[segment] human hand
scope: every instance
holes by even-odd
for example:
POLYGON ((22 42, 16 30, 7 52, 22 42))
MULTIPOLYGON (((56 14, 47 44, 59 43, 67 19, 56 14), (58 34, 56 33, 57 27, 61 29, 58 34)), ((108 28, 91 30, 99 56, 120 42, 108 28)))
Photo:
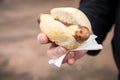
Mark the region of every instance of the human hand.
MULTIPOLYGON (((63 47, 59 46, 54 43, 50 42, 46 35, 44 33, 40 33, 37 38, 39 43, 44 44, 50 43, 51 45, 49 49, 47 51, 47 55, 51 58, 59 58, 57 57, 61 56, 67 52, 67 51, 68 50, 63 47)), ((71 65, 75 63, 76 61, 77 60, 83 56, 84 56, 87 51, 69 51, 71 52, 67 53, 66 57, 64 58, 63 63, 67 63, 71 65)))

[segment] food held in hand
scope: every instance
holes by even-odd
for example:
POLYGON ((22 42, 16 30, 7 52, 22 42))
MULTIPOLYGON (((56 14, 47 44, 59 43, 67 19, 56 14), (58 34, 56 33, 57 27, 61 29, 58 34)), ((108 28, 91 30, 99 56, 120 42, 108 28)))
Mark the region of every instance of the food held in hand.
POLYGON ((40 28, 42 32, 46 34, 50 41, 54 42, 56 44, 64 47, 69 50, 75 49, 75 48, 79 47, 82 43, 88 39, 92 31, 91 30, 91 25, 88 19, 85 14, 81 11, 75 8, 69 7, 63 7, 59 8, 55 8, 51 10, 51 14, 43 14, 39 17, 40 19, 40 28))

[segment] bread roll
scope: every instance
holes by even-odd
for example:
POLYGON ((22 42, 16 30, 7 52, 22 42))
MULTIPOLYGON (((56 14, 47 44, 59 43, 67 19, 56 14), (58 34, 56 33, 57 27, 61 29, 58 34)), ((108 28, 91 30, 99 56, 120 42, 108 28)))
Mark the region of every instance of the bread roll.
POLYGON ((55 8, 51 10, 51 14, 42 14, 40 17, 40 28, 42 32, 46 34, 49 39, 50 40, 58 45, 65 47, 67 49, 71 50, 76 48, 81 45, 84 41, 87 40, 90 35, 91 31, 91 25, 89 21, 85 15, 79 10, 75 8, 67 7, 63 7, 61 8, 55 8), (81 31, 79 31, 83 28, 85 30, 81 31), (82 34, 85 34, 83 35, 82 36, 82 38, 81 37, 81 33, 82 34), (85 37, 86 38, 84 39, 82 40, 83 37, 84 38, 85 37), (86 37, 85 36, 88 36, 86 37))

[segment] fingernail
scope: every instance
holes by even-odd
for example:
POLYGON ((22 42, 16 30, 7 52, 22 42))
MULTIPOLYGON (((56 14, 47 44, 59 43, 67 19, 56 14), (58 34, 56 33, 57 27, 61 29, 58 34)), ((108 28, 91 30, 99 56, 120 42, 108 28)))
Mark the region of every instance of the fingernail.
POLYGON ((37 39, 41 41, 42 35, 40 33, 37 38, 37 39))
POLYGON ((66 50, 66 49, 62 47, 58 47, 57 51, 60 56, 64 54, 65 54, 66 50))
POLYGON ((45 40, 42 34, 39 34, 37 38, 38 40, 39 41, 41 42, 39 43, 45 43, 45 40))
POLYGON ((74 58, 70 58, 68 61, 68 64, 71 65, 75 64, 75 59, 74 58))
POLYGON ((74 52, 69 52, 69 58, 73 58, 74 56, 74 52))

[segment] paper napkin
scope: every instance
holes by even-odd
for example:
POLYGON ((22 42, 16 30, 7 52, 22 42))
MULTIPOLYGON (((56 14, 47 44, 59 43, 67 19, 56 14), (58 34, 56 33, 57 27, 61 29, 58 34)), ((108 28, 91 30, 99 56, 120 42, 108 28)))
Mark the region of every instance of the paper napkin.
MULTIPOLYGON (((86 50, 98 50, 103 48, 103 47, 100 43, 99 45, 95 39, 97 38, 97 36, 93 34, 93 35, 90 36, 89 39, 82 44, 77 48, 73 50, 70 51, 86 50)), ((63 60, 69 51, 67 51, 66 54, 63 55, 58 58, 49 60, 48 62, 49 64, 53 64, 58 67, 61 67, 61 65, 63 61, 63 60)))

